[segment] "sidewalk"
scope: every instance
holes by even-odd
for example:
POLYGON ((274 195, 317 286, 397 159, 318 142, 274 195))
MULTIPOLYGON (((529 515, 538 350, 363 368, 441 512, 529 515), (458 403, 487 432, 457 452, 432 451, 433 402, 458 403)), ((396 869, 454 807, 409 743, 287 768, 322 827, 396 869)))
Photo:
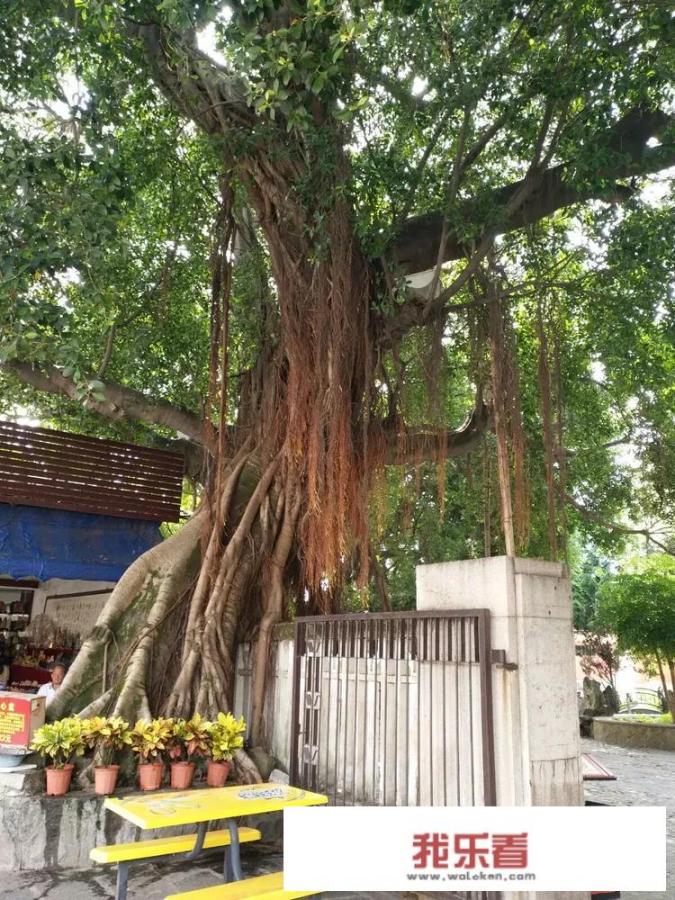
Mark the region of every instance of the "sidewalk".
MULTIPOLYGON (((582 739, 582 751, 592 753, 600 763, 617 776, 617 781, 601 782, 585 782, 585 793, 587 798, 611 805, 638 806, 667 806, 667 869, 668 887, 666 892, 622 892, 622 900, 671 900, 675 895, 675 753, 666 751, 629 749, 601 743, 588 739, 582 739)), ((648 849, 641 844, 639 835, 635 835, 635 853, 648 865, 648 849)))
MULTIPOLYGON (((100 900, 113 898, 115 893, 115 867, 99 867, 84 870, 47 871, 29 871, 13 873, 0 873, 0 900, 100 900)), ((214 885, 222 875, 222 851, 205 856, 202 863, 141 866, 131 868, 127 900, 162 900, 168 895, 214 885)), ((259 845, 253 847, 249 845, 242 848, 242 862, 245 877, 282 870, 282 856, 279 851, 259 845)), ((374 900, 393 900, 405 895, 390 892, 358 893, 331 893, 334 900, 351 900, 359 897, 374 900)))

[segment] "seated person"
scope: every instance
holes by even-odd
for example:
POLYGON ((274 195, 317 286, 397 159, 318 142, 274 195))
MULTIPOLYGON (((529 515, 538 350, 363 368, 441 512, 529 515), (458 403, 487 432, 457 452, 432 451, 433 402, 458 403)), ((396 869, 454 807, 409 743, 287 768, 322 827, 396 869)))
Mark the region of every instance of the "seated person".
POLYGON ((62 663, 55 663, 51 668, 51 681, 41 686, 37 692, 37 696, 41 696, 46 697, 46 705, 48 706, 56 694, 66 674, 66 666, 62 663))

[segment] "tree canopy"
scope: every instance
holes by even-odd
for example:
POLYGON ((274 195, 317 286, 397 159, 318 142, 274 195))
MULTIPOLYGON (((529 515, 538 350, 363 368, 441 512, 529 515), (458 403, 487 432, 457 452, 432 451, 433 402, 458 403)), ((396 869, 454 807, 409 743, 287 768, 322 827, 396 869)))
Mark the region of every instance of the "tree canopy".
POLYGON ((620 649, 629 651, 639 658, 655 657, 664 685, 666 696, 670 696, 670 712, 675 711, 675 563, 672 557, 661 554, 655 554, 628 566, 629 570, 607 580, 601 587, 597 621, 598 626, 617 636, 620 649), (667 687, 666 671, 671 679, 667 687))
POLYGON ((672 103, 673 23, 665 4, 606 0, 414 2, 407 0, 7 0, 0 42, 0 131, 4 176, 0 191, 0 408, 6 415, 27 409, 49 423, 152 443, 183 442, 195 477, 220 489, 253 465, 259 490, 235 509, 223 546, 245 526, 272 543, 246 571, 250 623, 271 622, 294 603, 329 609, 335 584, 358 581, 373 605, 409 605, 414 563, 507 551, 562 558, 568 533, 580 529, 603 550, 632 531, 668 547, 673 519, 673 276, 675 231, 668 175, 675 162, 672 103), (283 603, 265 580, 275 566, 284 572, 283 603))
POLYGON ((658 653, 667 658, 675 658, 675 567, 671 562, 650 559, 651 564, 646 571, 618 575, 608 581, 601 589, 601 599, 598 616, 599 622, 618 636, 624 649, 644 655, 658 653))

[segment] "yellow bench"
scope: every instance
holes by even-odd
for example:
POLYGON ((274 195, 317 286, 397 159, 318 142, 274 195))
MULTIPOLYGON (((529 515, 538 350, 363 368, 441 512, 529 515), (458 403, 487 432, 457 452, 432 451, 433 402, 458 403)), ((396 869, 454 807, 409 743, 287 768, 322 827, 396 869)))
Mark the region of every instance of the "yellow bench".
MULTIPOLYGON (((124 862, 142 861, 151 857, 158 857, 189 852, 194 847, 196 835, 192 833, 178 836, 136 842, 124 844, 117 844, 97 847, 90 851, 90 857, 93 861, 106 864, 113 864, 124 862)), ((204 850, 228 846, 230 842, 230 835, 229 830, 220 830, 206 832, 203 846, 204 850)), ((240 843, 256 841, 261 838, 261 833, 257 829, 242 827, 238 829, 240 843)))
POLYGON ((168 896, 165 900, 253 900, 294 900, 298 898, 320 893, 319 891, 284 891, 283 886, 283 872, 274 873, 182 893, 168 896))
MULTIPOLYGON (((229 829, 214 831, 205 831, 207 823, 201 823, 199 832, 179 836, 97 847, 90 852, 90 858, 95 862, 111 864, 118 864, 115 900, 126 900, 129 868, 132 863, 151 862, 166 857, 174 857, 177 861, 190 859, 205 850, 230 846, 231 838, 229 829)), ((261 839, 261 833, 257 829, 242 827, 237 829, 240 843, 255 841, 261 839)), ((228 868, 229 864, 226 856, 224 871, 229 875, 228 868)))

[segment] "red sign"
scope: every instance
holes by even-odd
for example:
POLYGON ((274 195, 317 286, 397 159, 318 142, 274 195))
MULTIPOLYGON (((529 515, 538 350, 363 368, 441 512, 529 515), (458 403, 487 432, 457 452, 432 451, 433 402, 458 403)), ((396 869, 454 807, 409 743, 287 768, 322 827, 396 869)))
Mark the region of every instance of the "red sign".
POLYGON ((0 692, 0 750, 10 750, 27 751, 35 730, 44 724, 45 698, 13 692, 0 692))

